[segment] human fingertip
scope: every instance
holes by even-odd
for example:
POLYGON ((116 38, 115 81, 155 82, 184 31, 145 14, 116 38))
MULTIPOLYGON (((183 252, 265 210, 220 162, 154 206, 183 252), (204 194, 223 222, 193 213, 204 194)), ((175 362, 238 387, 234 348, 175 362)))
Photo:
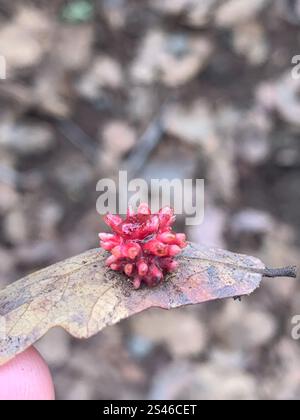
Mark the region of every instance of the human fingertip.
POLYGON ((0 400, 54 400, 55 396, 53 381, 48 367, 44 360, 38 352, 37 350, 32 347, 20 354, 6 364, 0 367, 0 400))

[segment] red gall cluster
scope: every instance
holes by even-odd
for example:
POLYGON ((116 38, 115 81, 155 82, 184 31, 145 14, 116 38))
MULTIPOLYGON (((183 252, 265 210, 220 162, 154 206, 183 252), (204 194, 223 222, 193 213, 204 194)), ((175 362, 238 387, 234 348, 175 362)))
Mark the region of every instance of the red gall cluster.
POLYGON ((176 270, 178 264, 173 257, 177 256, 186 245, 186 234, 176 233, 172 232, 172 226, 175 220, 174 212, 170 207, 165 207, 153 215, 147 204, 141 203, 136 214, 129 206, 126 219, 124 220, 118 215, 107 214, 104 219, 105 223, 112 229, 113 233, 100 233, 100 246, 111 254, 106 261, 106 265, 113 270, 123 272, 132 280, 134 288, 138 289, 144 282, 148 287, 153 287, 161 282, 167 273, 176 270))

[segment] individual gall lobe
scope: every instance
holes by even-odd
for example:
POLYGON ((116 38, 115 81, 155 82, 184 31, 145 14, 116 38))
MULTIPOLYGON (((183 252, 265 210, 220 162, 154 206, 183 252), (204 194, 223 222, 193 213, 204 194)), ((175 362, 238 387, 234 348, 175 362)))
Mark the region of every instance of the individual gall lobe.
POLYGON ((177 233, 173 233, 172 226, 175 220, 174 210, 166 206, 157 213, 152 214, 147 204, 141 203, 136 214, 129 206, 126 219, 124 220, 118 215, 107 214, 104 219, 106 224, 112 229, 113 233, 100 233, 100 246, 111 254, 106 261, 106 265, 113 270, 125 273, 132 281, 134 288, 138 289, 144 282, 148 287, 153 287, 161 282, 166 274, 175 270, 179 263, 174 259, 186 245, 186 238, 185 234, 177 233))

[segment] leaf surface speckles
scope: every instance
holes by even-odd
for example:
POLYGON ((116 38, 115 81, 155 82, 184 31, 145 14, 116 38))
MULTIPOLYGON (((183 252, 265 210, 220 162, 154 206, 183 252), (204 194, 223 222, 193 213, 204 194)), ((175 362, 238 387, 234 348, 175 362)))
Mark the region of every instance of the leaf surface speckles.
POLYGON ((24 278, 12 284, 0 291, 0 364, 4 363, 36 342, 50 329, 56 326, 61 326, 76 338, 88 338, 108 326, 151 307, 169 309, 185 305, 194 304, 220 299, 249 295, 259 286, 265 269, 264 264, 258 259, 193 244, 189 244, 179 258, 179 268, 175 273, 168 275, 163 283, 157 287, 134 290, 130 281, 120 274, 107 269, 104 264, 107 255, 105 251, 98 249, 90 250, 83 254, 61 262, 24 278))

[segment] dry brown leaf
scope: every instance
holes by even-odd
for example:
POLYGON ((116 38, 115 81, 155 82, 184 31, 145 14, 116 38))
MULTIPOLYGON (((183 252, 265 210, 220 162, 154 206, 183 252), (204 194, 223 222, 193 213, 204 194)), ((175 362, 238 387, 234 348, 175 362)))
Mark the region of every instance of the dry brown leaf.
POLYGON ((2 324, 2 337, 0 336, 0 366, 36 342, 52 327, 61 326, 76 338, 87 338, 97 333, 105 327, 151 307, 158 307, 167 309, 219 299, 247 295, 254 291, 259 285, 265 270, 264 264, 258 259, 193 244, 189 244, 181 256, 179 270, 170 276, 158 287, 135 290, 126 278, 106 268, 104 264, 106 253, 99 249, 94 249, 30 275, 14 283, 0 291, 0 335, 2 324))

